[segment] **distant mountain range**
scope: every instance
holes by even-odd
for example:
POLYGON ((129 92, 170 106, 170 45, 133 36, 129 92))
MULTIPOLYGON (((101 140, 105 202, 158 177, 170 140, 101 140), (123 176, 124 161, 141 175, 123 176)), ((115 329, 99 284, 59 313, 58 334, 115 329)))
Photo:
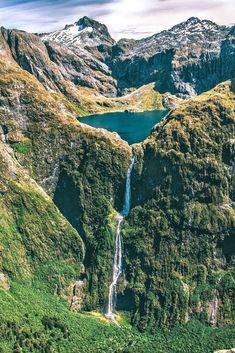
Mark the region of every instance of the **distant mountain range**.
MULTIPOLYGON (((44 42, 54 42, 66 46, 74 52, 77 56, 98 61, 97 69, 103 73, 107 78, 103 79, 106 84, 99 90, 105 95, 122 95, 144 84, 156 81, 156 88, 161 92, 168 92, 185 97, 195 95, 211 88, 218 83, 234 76, 235 72, 234 33, 235 29, 224 26, 220 26, 213 22, 192 17, 185 22, 179 24, 170 29, 140 40, 121 39, 117 43, 111 37, 106 26, 88 18, 84 17, 74 24, 66 27, 62 30, 41 36, 44 42), (77 52, 82 47, 86 52, 77 52), (112 83, 112 93, 108 83, 112 83), (111 76, 114 81, 109 81, 111 76)), ((89 86, 89 82, 85 83, 89 86)))
POLYGON ((78 91, 83 95, 89 93, 90 90, 107 98, 113 98, 123 96, 147 84, 154 83, 155 90, 160 93, 168 92, 181 98, 185 98, 199 94, 230 78, 235 76, 235 26, 231 27, 221 26, 207 20, 202 21, 194 17, 167 30, 141 40, 122 39, 117 42, 111 37, 106 26, 87 17, 83 18, 71 25, 67 25, 63 30, 46 34, 36 35, 16 30, 8 30, 2 27, 1 31, 4 48, 11 52, 14 59, 21 67, 34 75, 44 86, 61 92, 74 101, 79 101, 83 104, 78 96, 78 91))

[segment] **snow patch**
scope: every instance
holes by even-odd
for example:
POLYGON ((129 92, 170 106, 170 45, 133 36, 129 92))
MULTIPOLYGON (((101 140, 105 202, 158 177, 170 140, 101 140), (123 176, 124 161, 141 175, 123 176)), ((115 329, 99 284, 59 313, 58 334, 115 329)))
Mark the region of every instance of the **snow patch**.
POLYGON ((45 41, 53 41, 67 45, 71 43, 73 43, 78 44, 82 42, 82 37, 86 35, 86 33, 88 34, 93 32, 93 28, 91 27, 87 27, 83 28, 82 26, 77 26, 76 24, 72 24, 74 25, 66 26, 63 30, 54 32, 45 35, 41 38, 45 41))

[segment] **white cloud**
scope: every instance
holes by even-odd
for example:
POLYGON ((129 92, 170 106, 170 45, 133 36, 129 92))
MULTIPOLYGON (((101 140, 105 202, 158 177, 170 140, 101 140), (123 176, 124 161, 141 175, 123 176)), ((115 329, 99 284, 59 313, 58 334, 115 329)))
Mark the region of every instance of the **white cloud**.
POLYGON ((100 20, 104 21, 111 29, 111 31, 115 37, 129 37, 142 38, 144 36, 152 34, 171 27, 176 24, 181 22, 193 16, 202 19, 208 19, 216 22, 220 24, 232 24, 234 20, 235 4, 234 0, 205 0, 200 2, 193 0, 121 0, 117 3, 112 5, 113 9, 108 15, 100 17, 100 20))

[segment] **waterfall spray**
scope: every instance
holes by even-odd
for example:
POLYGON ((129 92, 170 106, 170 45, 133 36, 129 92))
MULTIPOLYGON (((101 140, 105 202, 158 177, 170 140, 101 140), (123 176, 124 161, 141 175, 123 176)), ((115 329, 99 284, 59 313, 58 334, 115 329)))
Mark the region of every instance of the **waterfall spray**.
POLYGON ((122 272, 122 247, 121 230, 123 221, 125 217, 129 214, 131 203, 131 177, 132 171, 135 161, 135 156, 133 156, 130 162, 127 173, 126 181, 125 196, 123 208, 121 212, 117 216, 117 225, 115 245, 115 251, 113 267, 113 271, 112 282, 109 287, 108 308, 106 315, 106 317, 112 320, 115 320, 115 316, 113 310, 114 312, 115 307, 116 287, 118 279, 122 272))

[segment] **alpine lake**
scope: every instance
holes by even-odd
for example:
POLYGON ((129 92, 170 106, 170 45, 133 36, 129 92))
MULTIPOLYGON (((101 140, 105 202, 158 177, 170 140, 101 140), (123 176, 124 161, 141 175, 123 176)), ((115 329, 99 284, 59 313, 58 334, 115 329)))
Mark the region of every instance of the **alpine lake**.
POLYGON ((107 113, 99 115, 91 115, 80 119, 80 123, 81 122, 96 128, 103 128, 109 131, 118 133, 123 140, 127 141, 130 145, 136 143, 142 142, 145 138, 149 136, 153 127, 158 123, 165 117, 168 112, 167 110, 156 110, 154 111, 147 111, 139 113, 129 112, 121 112, 107 113))

